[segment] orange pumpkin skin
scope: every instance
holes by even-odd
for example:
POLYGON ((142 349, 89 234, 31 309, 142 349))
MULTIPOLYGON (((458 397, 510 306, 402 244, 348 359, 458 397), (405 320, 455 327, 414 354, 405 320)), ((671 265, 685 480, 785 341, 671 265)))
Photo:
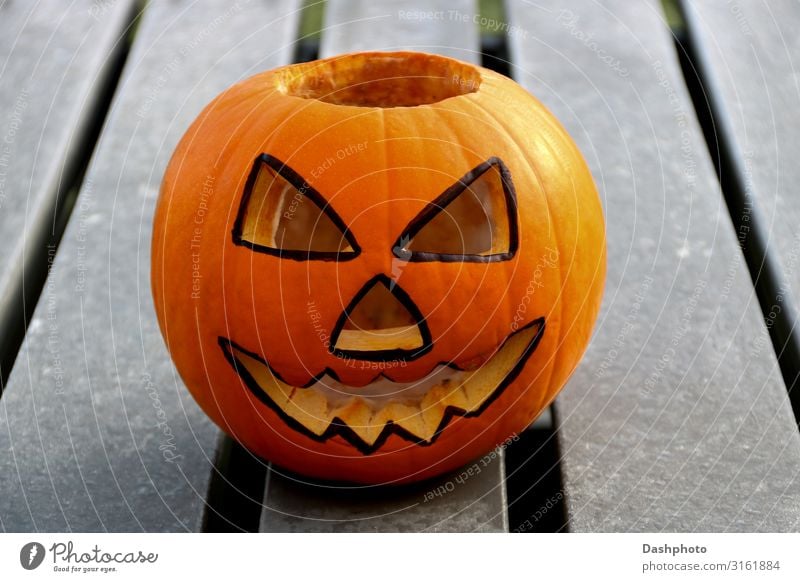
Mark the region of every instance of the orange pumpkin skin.
MULTIPOLYGON (((601 204, 587 166, 571 138, 542 104, 513 81, 489 70, 437 56, 406 52, 356 54, 268 71, 234 85, 209 104, 181 139, 166 170, 155 215, 152 248, 152 290, 160 327, 178 371, 200 406, 218 425, 253 452, 281 466, 312 477, 364 483, 402 483, 420 480, 457 468, 525 429, 551 402, 575 368, 588 343, 600 305, 605 277, 605 237, 601 204), (256 396, 220 345, 224 337, 258 355, 287 384, 301 388, 326 369, 355 391, 382 372, 396 382, 414 382, 442 362, 472 368, 490 360, 511 334, 543 318, 544 328, 528 358, 478 415, 455 415, 432 436, 415 440, 405 433, 388 431, 371 451, 334 432, 317 439, 256 396), (516 197, 518 247, 509 260, 486 262, 403 261, 392 253, 393 244, 420 212, 469 170, 492 158, 500 158, 509 171, 516 197), (282 161, 325 198, 357 242, 361 253, 351 260, 297 260, 258 252, 234 242, 232 236, 250 171, 263 153, 282 161), (338 357, 330 351, 331 332, 352 299, 377 275, 397 282, 423 315, 431 336, 430 351, 409 361, 376 363, 338 357), (340 90, 345 105, 323 97, 333 77, 357 84, 360 75, 380 77, 381 66, 391 71, 399 62, 403 71, 423 71, 438 80, 415 95, 413 80, 402 86, 373 82, 340 90), (405 100, 419 104, 407 106, 374 106, 405 100)), ((345 420, 356 425, 364 410, 345 420)), ((432 420, 441 412, 426 408, 432 420)))

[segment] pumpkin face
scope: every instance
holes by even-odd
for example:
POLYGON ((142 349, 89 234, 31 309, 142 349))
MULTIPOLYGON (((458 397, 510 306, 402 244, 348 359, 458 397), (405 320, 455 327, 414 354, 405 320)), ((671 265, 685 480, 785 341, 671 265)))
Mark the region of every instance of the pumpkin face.
POLYGON ((407 52, 357 54, 286 67, 257 75, 227 90, 204 110, 178 145, 165 175, 155 217, 152 256, 153 293, 160 326, 178 370, 200 405, 219 425, 254 452, 282 466, 310 476, 368 483, 414 481, 454 469, 523 429, 549 404, 575 367, 588 342, 600 303, 605 271, 605 245, 601 207, 588 169, 570 138, 543 106, 514 82, 488 70, 438 56, 407 52))

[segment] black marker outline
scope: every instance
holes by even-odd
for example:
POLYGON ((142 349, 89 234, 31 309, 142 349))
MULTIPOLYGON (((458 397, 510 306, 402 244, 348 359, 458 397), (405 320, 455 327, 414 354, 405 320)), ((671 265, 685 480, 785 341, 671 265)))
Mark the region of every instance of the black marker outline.
POLYGON ((361 249, 352 232, 323 196, 298 173, 288 165, 268 153, 263 153, 256 157, 246 183, 232 232, 234 244, 247 247, 254 251, 297 261, 313 260, 334 261, 349 261, 360 255, 361 249), (340 231, 352 249, 351 251, 321 251, 290 249, 281 249, 253 242, 242 237, 243 224, 257 178, 263 164, 267 165, 294 187, 296 191, 308 199, 318 207, 322 213, 326 215, 340 231))
POLYGON ((412 262, 470 262, 483 263, 505 261, 514 257, 519 246, 519 231, 517 215, 517 198, 510 171, 501 159, 493 156, 469 171, 424 208, 409 224, 395 242, 391 250, 395 257, 412 262), (438 253, 421 251, 409 251, 404 248, 420 231, 476 180, 492 167, 496 167, 500 174, 506 205, 509 228, 509 248, 506 252, 487 255, 438 253))
MULTIPOLYGON (((539 328, 513 367, 484 402, 475 411, 469 412, 456 406, 447 406, 439 425, 429 441, 422 439, 390 420, 383 427, 378 437, 372 445, 367 444, 347 423, 338 417, 334 417, 325 431, 320 436, 313 432, 300 422, 289 415, 263 390, 244 365, 237 360, 232 348, 242 349, 231 340, 220 336, 218 340, 224 356, 250 392, 260 401, 273 411, 291 428, 317 442, 324 442, 333 437, 340 436, 351 445, 364 455, 370 455, 380 448, 393 433, 406 440, 420 446, 428 446, 432 445, 454 417, 470 418, 477 417, 485 411, 517 377, 537 347, 545 331, 545 318, 541 317, 508 335, 495 353, 496 355, 512 337, 538 324, 539 328)), ((266 366, 274 374, 273 370, 263 358, 245 350, 240 350, 266 366)), ((446 364, 455 369, 460 369, 457 365, 446 364)))
POLYGON ((332 331, 329 348, 330 353, 341 358, 355 359, 374 362, 399 361, 412 361, 429 352, 433 348, 432 336, 424 316, 408 294, 393 280, 386 275, 381 273, 373 277, 359 290, 339 317, 332 331), (336 349, 336 344, 349 316, 371 289, 378 284, 383 284, 388 290, 411 314, 420 332, 422 343, 420 347, 412 349, 403 349, 399 348, 384 350, 375 350, 369 351, 336 349))

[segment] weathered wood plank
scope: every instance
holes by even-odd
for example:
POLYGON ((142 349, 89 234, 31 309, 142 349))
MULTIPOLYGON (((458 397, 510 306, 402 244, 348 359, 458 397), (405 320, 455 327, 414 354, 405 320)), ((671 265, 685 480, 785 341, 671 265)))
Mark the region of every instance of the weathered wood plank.
POLYGON ((475 0, 431 0, 427 1, 355 0, 345 1, 333 0, 326 3, 326 13, 320 49, 321 56, 369 50, 413 50, 439 54, 475 63, 480 63, 480 47, 479 30, 474 20, 477 8, 475 0))
POLYGON ((93 531, 97 530, 150 531, 199 530, 218 432, 194 402, 176 374, 159 333, 150 295, 150 243, 152 214, 161 176, 173 147, 192 119, 213 96, 242 77, 288 62, 296 31, 298 1, 284 0, 267 3, 191 2, 150 3, 138 33, 111 113, 24 344, 0 404, 0 473, 3 477, 0 499, 0 522, 3 530, 93 531))
POLYGON ((312 483, 274 468, 269 471, 260 530, 266 532, 485 532, 508 531, 502 454, 495 452, 456 472, 431 481, 404 487, 366 487, 312 483))
POLYGON ((48 237, 64 223, 59 220, 71 181, 81 168, 93 144, 88 143, 98 107, 125 44, 123 36, 135 13, 135 1, 129 0, 101 4, 83 0, 67 4, 54 0, 33 3, 3 2, 0 6, 0 235, 4 241, 0 259, 0 384, 7 374, 24 330, 25 300, 35 301, 36 290, 44 276, 48 237))
MULTIPOLYGON (((460 471, 430 483, 402 489, 336 488, 323 484, 299 484, 296 478, 271 468, 267 480, 261 526, 261 531, 508 531, 503 458, 500 451, 491 463, 462 483, 455 480, 460 471), (426 500, 429 491, 445 492, 426 500)), ((480 62, 478 27, 473 21, 477 5, 471 0, 424 2, 420 1, 398 2, 366 0, 351 1, 329 0, 321 43, 321 57, 362 50, 410 49, 442 54, 473 62, 480 62)))
MULTIPOLYGON (((773 331, 773 340, 789 375, 800 375, 800 322, 797 315, 800 298, 800 202, 795 192, 800 170, 796 161, 800 137, 800 81, 796 72, 800 61, 800 40, 796 34, 800 23, 800 4, 794 1, 760 2, 683 1, 689 39, 693 47, 695 65, 702 75, 706 93, 714 114, 714 126, 723 162, 721 175, 723 186, 742 221, 737 232, 745 244, 758 275, 764 314, 773 331)), ((791 396, 796 417, 800 414, 800 392, 794 390, 791 396)))
POLYGON ((609 258, 606 297, 593 342, 582 364, 557 401, 562 462, 571 530, 575 531, 689 531, 796 530, 800 516, 800 441, 772 349, 733 229, 679 70, 669 30, 663 22, 659 2, 581 1, 564 8, 553 0, 535 3, 509 1, 510 45, 514 76, 549 106, 577 140, 596 177, 606 208, 609 258))

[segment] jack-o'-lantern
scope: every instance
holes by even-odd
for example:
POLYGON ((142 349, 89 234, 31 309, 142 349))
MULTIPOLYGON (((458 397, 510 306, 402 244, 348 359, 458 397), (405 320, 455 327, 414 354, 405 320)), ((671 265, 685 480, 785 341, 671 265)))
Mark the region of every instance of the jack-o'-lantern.
POLYGON ((605 277, 605 241, 601 205, 587 166, 570 137, 543 105, 510 79, 488 70, 448 58, 413 52, 353 54, 272 70, 235 84, 209 104, 183 137, 168 165, 156 211, 152 251, 152 286, 159 323, 177 369, 199 404, 218 425, 256 454, 286 468, 314 477, 365 483, 399 483, 423 479, 460 466, 526 428, 553 399, 580 360, 596 318, 605 277))

